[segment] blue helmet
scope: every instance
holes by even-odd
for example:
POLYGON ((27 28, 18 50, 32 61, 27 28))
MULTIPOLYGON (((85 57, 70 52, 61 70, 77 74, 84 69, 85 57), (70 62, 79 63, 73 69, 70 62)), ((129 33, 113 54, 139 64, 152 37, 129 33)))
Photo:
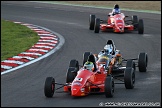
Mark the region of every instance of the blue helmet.
POLYGON ((114 7, 113 13, 116 14, 120 13, 119 5, 117 4, 115 4, 114 7))
POLYGON ((120 9, 119 8, 115 8, 114 10, 114 14, 119 14, 120 13, 120 9))

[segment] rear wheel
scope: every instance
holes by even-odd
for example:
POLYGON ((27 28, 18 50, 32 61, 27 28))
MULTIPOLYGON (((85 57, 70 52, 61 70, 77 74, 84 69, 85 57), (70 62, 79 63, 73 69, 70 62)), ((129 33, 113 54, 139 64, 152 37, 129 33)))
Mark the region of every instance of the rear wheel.
POLYGON ((66 78, 66 83, 70 83, 75 79, 76 73, 72 72, 76 70, 75 69, 74 67, 69 67, 67 71, 66 78))
POLYGON ((138 19, 137 15, 134 15, 132 16, 132 20, 134 28, 135 29, 139 28, 138 27, 138 19))
POLYGON ((95 19, 95 15, 91 15, 90 13, 89 22, 89 28, 90 30, 94 30, 95 19))
POLYGON ((88 59, 89 55, 93 54, 90 52, 85 52, 83 55, 83 66, 88 59))
POLYGON ((147 67, 148 59, 147 53, 141 53, 139 54, 138 63, 138 67, 140 72, 146 72, 147 71, 147 67))
POLYGON ((126 64, 126 68, 130 67, 135 69, 133 70, 135 71, 136 70, 135 63, 132 59, 128 59, 126 64))
POLYGON ((134 88, 135 80, 135 73, 133 68, 129 67, 125 69, 124 74, 124 78, 125 88, 128 89, 133 89, 134 88))
POLYGON ((111 97, 113 97, 114 93, 114 86, 115 88, 113 77, 110 75, 108 75, 105 80, 105 94, 106 98, 111 97))
POLYGON ((138 34, 143 34, 144 32, 144 24, 142 19, 139 19, 138 26, 138 34))
POLYGON ((50 98, 54 95, 55 87, 55 79, 52 77, 47 77, 45 83, 44 89, 44 93, 46 97, 50 98))
POLYGON ((95 33, 99 33, 100 27, 100 19, 98 18, 95 19, 94 31, 95 33))
POLYGON ((79 69, 79 62, 76 60, 74 59, 70 61, 69 67, 75 67, 77 70, 76 71, 80 70, 79 69))

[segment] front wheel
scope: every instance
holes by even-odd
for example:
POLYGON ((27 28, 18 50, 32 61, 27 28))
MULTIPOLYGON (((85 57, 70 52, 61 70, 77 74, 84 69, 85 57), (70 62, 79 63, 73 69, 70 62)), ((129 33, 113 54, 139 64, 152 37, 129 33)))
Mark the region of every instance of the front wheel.
POLYGON ((89 20, 89 28, 90 30, 94 30, 95 19, 95 15, 90 15, 89 20))
POLYGON ((133 68, 129 67, 125 69, 124 74, 124 78, 125 88, 128 89, 133 89, 134 88, 135 80, 135 73, 133 68))
POLYGON ((147 53, 140 53, 138 59, 138 67, 140 72, 146 72, 147 71, 147 67, 148 59, 147 53))
POLYGON ((100 27, 100 19, 98 18, 95 19, 94 31, 95 33, 99 33, 100 27))
POLYGON ((144 32, 144 24, 142 19, 139 19, 138 26, 138 34, 143 34, 144 32))
POLYGON ((46 97, 50 98, 54 95, 55 87, 55 79, 52 77, 47 77, 45 83, 44 89, 44 93, 46 97))
POLYGON ((114 80, 112 76, 110 75, 108 75, 105 80, 105 94, 106 98, 111 97, 113 97, 114 93, 114 89, 115 85, 114 84, 114 80))

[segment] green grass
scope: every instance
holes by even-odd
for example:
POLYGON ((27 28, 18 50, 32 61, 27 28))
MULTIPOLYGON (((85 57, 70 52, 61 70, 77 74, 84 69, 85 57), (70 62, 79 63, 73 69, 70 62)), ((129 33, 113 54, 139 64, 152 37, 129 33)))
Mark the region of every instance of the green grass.
POLYGON ((37 42, 38 42, 39 38, 39 37, 36 32, 33 31, 29 28, 23 25, 17 24, 10 21, 6 21, 1 19, 1 61, 7 59, 7 58, 15 56, 20 53, 23 52, 28 49, 37 42))

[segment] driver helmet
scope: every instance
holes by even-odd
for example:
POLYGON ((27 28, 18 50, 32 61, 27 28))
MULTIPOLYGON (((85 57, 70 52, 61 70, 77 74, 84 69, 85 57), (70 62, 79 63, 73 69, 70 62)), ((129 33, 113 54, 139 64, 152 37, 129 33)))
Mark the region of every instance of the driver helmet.
POLYGON ((120 9, 116 8, 117 9, 113 9, 113 13, 115 14, 119 14, 120 13, 120 9))
POLYGON ((120 12, 119 5, 117 4, 114 5, 113 13, 115 14, 119 14, 120 12))
POLYGON ((93 71, 94 69, 94 64, 91 62, 87 61, 84 65, 84 68, 88 70, 93 71))
POLYGON ((114 5, 114 9, 118 8, 119 10, 119 6, 120 5, 116 4, 114 5))
POLYGON ((105 52, 105 53, 110 54, 112 53, 113 49, 112 45, 110 44, 107 45, 106 44, 104 48, 105 52))

